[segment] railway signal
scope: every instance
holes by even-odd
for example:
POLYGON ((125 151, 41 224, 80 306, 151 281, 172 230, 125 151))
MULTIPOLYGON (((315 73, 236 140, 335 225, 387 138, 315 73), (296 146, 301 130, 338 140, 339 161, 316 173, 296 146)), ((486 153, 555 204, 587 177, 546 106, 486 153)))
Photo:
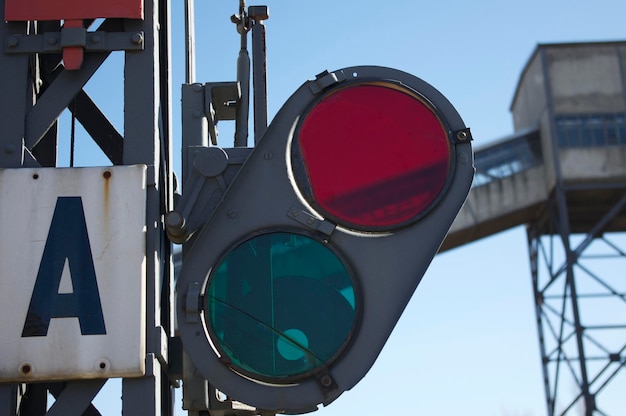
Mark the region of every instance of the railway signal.
POLYGON ((258 408, 297 414, 329 403, 358 382, 372 366, 466 198, 474 173, 470 131, 448 100, 429 84, 404 72, 382 67, 354 67, 322 74, 302 85, 285 103, 234 178, 224 181, 230 151, 212 152, 205 172, 227 188, 201 228, 189 242, 177 286, 178 327, 185 351, 200 374, 228 396, 258 408))

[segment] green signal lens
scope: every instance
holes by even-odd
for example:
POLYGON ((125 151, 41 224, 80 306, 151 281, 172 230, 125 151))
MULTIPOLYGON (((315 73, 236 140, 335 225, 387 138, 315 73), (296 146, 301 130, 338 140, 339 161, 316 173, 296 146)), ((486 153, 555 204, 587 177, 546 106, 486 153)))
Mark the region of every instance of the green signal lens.
POLYGON ((351 277, 345 265, 327 246, 311 238, 299 234, 276 232, 253 237, 239 245, 224 257, 210 278, 207 289, 207 320, 210 332, 216 346, 235 369, 259 380, 278 383, 296 380, 316 371, 319 367, 326 366, 337 357, 349 340, 356 321, 355 290, 351 277))

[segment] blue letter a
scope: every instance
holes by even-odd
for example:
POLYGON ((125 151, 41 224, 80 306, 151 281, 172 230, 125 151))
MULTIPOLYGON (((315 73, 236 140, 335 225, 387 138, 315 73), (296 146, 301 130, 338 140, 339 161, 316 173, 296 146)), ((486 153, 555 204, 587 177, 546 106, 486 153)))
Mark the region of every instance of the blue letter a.
POLYGON ((106 334, 105 326, 84 212, 81 197, 58 197, 37 276, 21 337, 46 336, 51 318, 61 318, 74 317, 78 318, 82 335, 106 334), (67 260, 73 289, 73 293, 58 293, 66 260, 67 260))

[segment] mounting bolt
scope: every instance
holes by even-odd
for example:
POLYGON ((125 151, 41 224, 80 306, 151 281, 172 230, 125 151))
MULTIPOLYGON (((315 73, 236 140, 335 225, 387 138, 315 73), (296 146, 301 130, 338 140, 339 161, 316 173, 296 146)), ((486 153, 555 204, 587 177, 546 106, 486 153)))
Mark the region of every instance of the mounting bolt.
POLYGON ((330 376, 326 375, 322 377, 321 376, 320 382, 323 387, 327 388, 331 386, 333 382, 330 376))
POLYGON ((165 222, 167 229, 167 231, 171 234, 178 236, 182 235, 185 231, 186 222, 184 216, 180 213, 176 211, 169 211, 165 216, 165 222))
POLYGON ((101 39, 101 36, 99 35, 93 35, 90 40, 91 40, 91 43, 96 44, 100 43, 101 39))
POLYGON ((142 43, 143 41, 143 35, 140 33, 134 33, 131 37, 131 42, 134 44, 138 45, 142 43))
POLYGON ((469 128, 465 128, 456 132, 456 136, 457 140, 461 142, 465 141, 472 140, 470 130, 469 128))
POLYGON ((16 47, 19 43, 19 38, 16 36, 10 36, 7 40, 7 46, 10 47, 16 47))

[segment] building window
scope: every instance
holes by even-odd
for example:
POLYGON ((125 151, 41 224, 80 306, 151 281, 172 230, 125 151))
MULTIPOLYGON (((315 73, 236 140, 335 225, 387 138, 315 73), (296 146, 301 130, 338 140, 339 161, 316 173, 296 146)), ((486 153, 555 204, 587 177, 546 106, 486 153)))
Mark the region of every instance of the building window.
POLYGON ((622 113, 615 113, 611 114, 593 114, 571 115, 562 115, 555 117, 558 147, 592 147, 609 146, 626 145, 626 116, 622 113))
POLYGON ((539 131, 534 130, 517 134, 513 137, 504 141, 475 152, 475 160, 476 174, 474 179, 473 186, 476 187, 506 178, 530 169, 543 163, 539 131))

